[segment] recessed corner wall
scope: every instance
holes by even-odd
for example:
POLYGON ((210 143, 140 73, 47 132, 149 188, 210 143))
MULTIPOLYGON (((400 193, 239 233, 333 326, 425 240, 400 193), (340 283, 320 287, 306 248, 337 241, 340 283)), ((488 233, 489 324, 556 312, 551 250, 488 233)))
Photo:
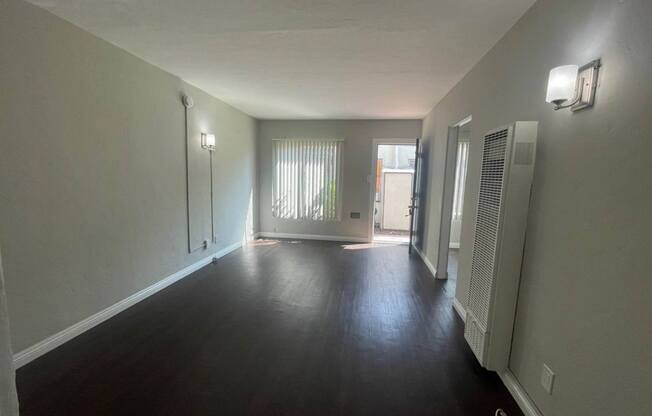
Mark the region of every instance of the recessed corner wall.
POLYGON ((456 298, 464 304, 467 300, 483 133, 516 120, 539 120, 539 140, 515 330, 510 365, 511 371, 544 415, 573 415, 652 414, 649 387, 652 383, 652 335, 649 318, 652 314, 649 250, 652 231, 649 220, 652 197, 650 190, 652 143, 652 119, 649 114, 652 103, 652 3, 646 0, 592 1, 540 0, 425 118, 422 136, 429 150, 427 208, 422 237, 425 253, 431 261, 437 260, 443 168, 448 127, 472 114, 470 159, 464 208, 456 298), (555 66, 572 63, 581 65, 595 58, 603 58, 594 108, 574 113, 567 110, 554 111, 545 101, 548 71, 555 66), (552 395, 542 389, 539 376, 544 362, 557 374, 552 395))
POLYGON ((315 235, 361 239, 368 239, 370 185, 368 181, 371 165, 373 139, 419 138, 421 131, 421 120, 316 120, 312 121, 298 120, 279 121, 263 120, 258 124, 259 206, 260 231, 264 233, 273 233, 315 235), (342 166, 343 189, 342 194, 342 220, 337 222, 283 220, 272 216, 272 140, 283 138, 335 138, 344 140, 342 154, 343 161, 342 166), (350 219, 350 212, 360 212, 360 218, 350 219))
POLYGON ((8 314, 6 304, 6 300, 3 268, 2 263, 2 256, 0 252, 0 415, 7 416, 18 416, 18 404, 15 381, 15 371, 12 350, 10 342, 10 334, 8 314))
MULTIPOLYGON (((243 240, 247 218, 255 217, 255 150, 256 122, 252 118, 159 69, 37 7, 15 0, 0 1, 0 235, 14 351, 18 352, 110 306, 217 251, 243 240), (191 144, 198 147, 197 132, 206 128, 218 136, 218 149, 215 155, 215 211, 218 242, 189 256, 187 249, 186 187, 184 109, 179 98, 185 92, 194 98, 191 144)), ((209 203, 208 157, 191 181, 192 197, 209 203)), ((207 206, 199 215, 202 233, 209 239, 210 223, 207 206)))

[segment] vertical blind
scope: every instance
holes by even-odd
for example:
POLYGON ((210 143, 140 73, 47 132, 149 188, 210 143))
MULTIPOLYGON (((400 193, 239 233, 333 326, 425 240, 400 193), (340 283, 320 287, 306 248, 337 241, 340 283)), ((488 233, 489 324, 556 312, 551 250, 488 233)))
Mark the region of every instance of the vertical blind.
POLYGON ((335 221, 340 219, 341 167, 341 159, 342 141, 333 139, 323 140, 308 140, 282 139, 273 141, 273 215, 278 218, 289 219, 307 219, 321 221, 335 221))
POLYGON ((453 202, 453 214, 452 212, 453 219, 461 219, 462 215, 465 185, 468 164, 469 142, 459 142, 458 145, 455 179, 454 197, 453 202))

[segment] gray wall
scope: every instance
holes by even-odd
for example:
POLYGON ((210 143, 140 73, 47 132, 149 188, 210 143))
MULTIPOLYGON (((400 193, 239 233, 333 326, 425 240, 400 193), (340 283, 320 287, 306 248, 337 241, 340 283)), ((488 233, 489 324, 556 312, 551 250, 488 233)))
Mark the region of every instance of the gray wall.
POLYGON ((649 115, 652 102, 652 3, 646 0, 592 1, 540 0, 438 105, 425 119, 423 133, 429 149, 428 196, 423 245, 431 262, 436 259, 442 179, 447 127, 472 114, 470 162, 462 233, 457 298, 466 304, 475 218, 482 133, 515 120, 539 120, 539 137, 533 195, 528 223, 526 248, 510 368, 544 415, 633 415, 652 414, 649 388, 652 384, 652 333, 650 327, 652 287, 650 253, 652 225, 649 219, 652 196, 650 190, 652 142, 650 136, 652 121, 649 115), (544 102, 548 72, 552 67, 569 63, 582 64, 599 56, 603 61, 595 107, 582 112, 554 111, 544 102), (538 383, 544 361, 557 373, 553 394, 549 396, 538 383))
POLYGON ((394 138, 418 138, 421 132, 421 120, 331 120, 309 121, 273 121, 259 121, 258 129, 259 187, 259 216, 260 224, 259 231, 268 232, 307 234, 347 237, 367 238, 369 229, 370 199, 370 185, 367 178, 371 171, 372 147, 373 139, 394 138), (279 219, 272 217, 272 140, 280 138, 333 138, 344 139, 342 174, 344 187, 342 193, 342 220, 338 222, 301 221, 279 219), (351 219, 349 214, 353 211, 362 213, 360 219, 351 219))
POLYGON ((13 363, 12 349, 10 342, 10 332, 8 315, 6 303, 5 287, 1 253, 0 256, 0 416, 18 416, 18 405, 15 382, 15 373, 13 363))
MULTIPOLYGON (((14 351, 21 350, 109 306, 216 251, 241 240, 255 184, 255 120, 178 79, 36 7, 14 0, 1 0, 0 9, 0 231, 14 351), (179 96, 184 92, 193 96, 196 104, 191 117, 191 148, 199 146, 199 129, 211 130, 218 135, 218 151, 215 156, 216 213, 218 242, 207 250, 187 255, 186 190, 184 116, 179 96)), ((209 237, 208 200, 208 159, 191 161, 191 197, 197 212, 193 213, 199 235, 209 237)))

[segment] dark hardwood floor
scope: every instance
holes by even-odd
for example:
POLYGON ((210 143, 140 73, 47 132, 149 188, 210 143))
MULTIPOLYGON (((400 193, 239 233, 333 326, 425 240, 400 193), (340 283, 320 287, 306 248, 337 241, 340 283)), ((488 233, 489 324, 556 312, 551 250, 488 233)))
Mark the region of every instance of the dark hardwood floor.
POLYGON ((511 416, 523 415, 496 375, 479 367, 463 338, 463 323, 452 309, 453 281, 435 281, 417 256, 408 257, 406 246, 375 246, 329 242, 260 240, 247 248, 234 252, 129 309, 20 369, 17 376, 22 416, 43 415, 87 416, 148 415, 433 415, 493 416, 496 408, 501 407, 511 416))

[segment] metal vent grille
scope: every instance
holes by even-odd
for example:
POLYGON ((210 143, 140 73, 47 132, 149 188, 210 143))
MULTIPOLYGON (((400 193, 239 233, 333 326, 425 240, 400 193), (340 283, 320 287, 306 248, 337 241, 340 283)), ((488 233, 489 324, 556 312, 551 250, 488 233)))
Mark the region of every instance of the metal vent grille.
POLYGON ((505 129, 485 135, 482 162, 475 239, 473 249, 469 303, 469 308, 482 327, 487 328, 491 294, 495 272, 497 235, 499 227, 507 144, 509 129, 505 129))

